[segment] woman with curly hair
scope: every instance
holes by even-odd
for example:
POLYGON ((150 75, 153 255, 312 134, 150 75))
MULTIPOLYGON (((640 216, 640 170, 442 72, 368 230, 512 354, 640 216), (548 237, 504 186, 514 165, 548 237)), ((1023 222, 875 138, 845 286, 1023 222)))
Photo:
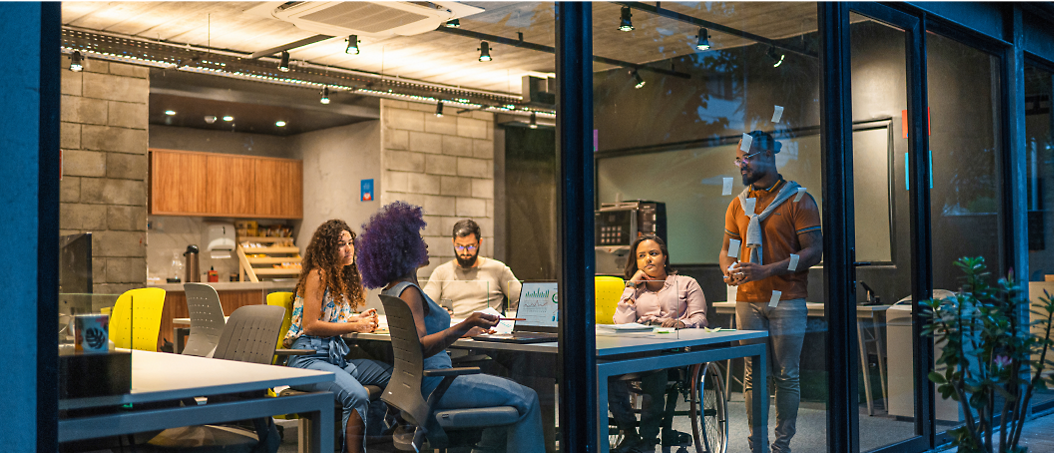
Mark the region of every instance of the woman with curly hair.
MULTIPOLYGON (((450 326, 450 314, 421 290, 416 273, 418 268, 428 264, 427 246, 419 233, 424 226, 421 208, 401 202, 396 202, 386 206, 371 218, 358 241, 358 259, 364 283, 368 288, 384 288, 382 294, 400 298, 410 307, 422 345, 425 369, 451 368, 451 360, 446 348, 475 327, 488 329, 498 324, 498 317, 477 312, 455 326, 450 326)), ((531 452, 545 452, 538 398, 534 390, 503 378, 484 374, 457 376, 436 407, 443 410, 483 407, 514 406, 520 415, 516 423, 508 426, 485 429, 477 448, 484 451, 531 452)), ((425 377, 422 383, 422 393, 426 399, 443 379, 439 377, 425 377)))
POLYGON ((289 366, 333 372, 336 376, 334 381, 301 388, 310 391, 330 391, 343 406, 344 446, 348 453, 362 453, 369 396, 363 385, 387 386, 393 367, 382 362, 364 359, 347 360, 345 356, 351 351, 340 335, 353 332, 371 332, 376 329, 378 320, 374 308, 357 315, 352 311, 364 305, 365 298, 360 276, 355 263, 354 233, 343 220, 334 219, 326 222, 316 229, 304 255, 301 274, 296 288, 290 327, 283 343, 288 348, 316 350, 316 354, 290 357, 289 366))

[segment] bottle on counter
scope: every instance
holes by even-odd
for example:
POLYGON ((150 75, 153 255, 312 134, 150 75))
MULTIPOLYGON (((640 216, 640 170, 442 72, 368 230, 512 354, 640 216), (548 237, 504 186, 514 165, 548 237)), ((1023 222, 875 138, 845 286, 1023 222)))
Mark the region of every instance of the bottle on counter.
POLYGON ((210 269, 208 272, 208 282, 218 282, 218 272, 214 270, 214 267, 210 267, 210 269))

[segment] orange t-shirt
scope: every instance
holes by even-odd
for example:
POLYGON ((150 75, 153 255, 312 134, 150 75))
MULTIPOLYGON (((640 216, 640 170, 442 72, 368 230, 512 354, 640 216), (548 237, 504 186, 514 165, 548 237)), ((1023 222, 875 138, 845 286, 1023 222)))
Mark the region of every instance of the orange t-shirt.
MULTIPOLYGON (((818 207, 811 195, 807 194, 797 202, 792 198, 785 201, 770 215, 760 223, 762 230, 762 254, 763 264, 774 263, 788 258, 790 254, 799 252, 802 248, 797 236, 802 233, 821 230, 818 207)), ((745 283, 738 286, 736 300, 747 302, 770 302, 773 290, 782 291, 781 300, 805 298, 807 294, 808 267, 803 268, 794 273, 774 276, 763 280, 745 283)), ((736 196, 731 202, 726 212, 725 233, 734 239, 741 240, 746 233, 750 221, 736 196)), ((787 183, 782 179, 771 188, 756 190, 751 187, 747 195, 756 199, 754 212, 760 214, 774 201, 780 189, 787 183)), ((741 261, 747 260, 749 255, 746 246, 742 243, 739 255, 741 261)))

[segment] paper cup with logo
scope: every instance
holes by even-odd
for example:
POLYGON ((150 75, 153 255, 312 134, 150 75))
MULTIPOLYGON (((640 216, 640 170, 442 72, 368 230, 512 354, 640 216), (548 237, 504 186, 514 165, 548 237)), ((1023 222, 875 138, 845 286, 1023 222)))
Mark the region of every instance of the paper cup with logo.
POLYGON ((74 321, 76 350, 80 352, 91 353, 104 353, 108 352, 108 331, 109 315, 105 314, 83 314, 75 316, 74 321))

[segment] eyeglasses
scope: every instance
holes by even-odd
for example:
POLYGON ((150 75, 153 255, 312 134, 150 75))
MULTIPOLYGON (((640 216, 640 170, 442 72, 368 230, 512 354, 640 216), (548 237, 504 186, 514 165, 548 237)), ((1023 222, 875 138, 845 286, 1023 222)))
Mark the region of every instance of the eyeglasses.
POLYGON ((735 166, 738 167, 742 167, 744 163, 745 163, 753 157, 764 152, 765 151, 759 151, 752 154, 747 155, 742 158, 736 158, 734 161, 735 166))
POLYGON ((458 251, 474 251, 477 249, 477 245, 455 245, 454 248, 458 251))

